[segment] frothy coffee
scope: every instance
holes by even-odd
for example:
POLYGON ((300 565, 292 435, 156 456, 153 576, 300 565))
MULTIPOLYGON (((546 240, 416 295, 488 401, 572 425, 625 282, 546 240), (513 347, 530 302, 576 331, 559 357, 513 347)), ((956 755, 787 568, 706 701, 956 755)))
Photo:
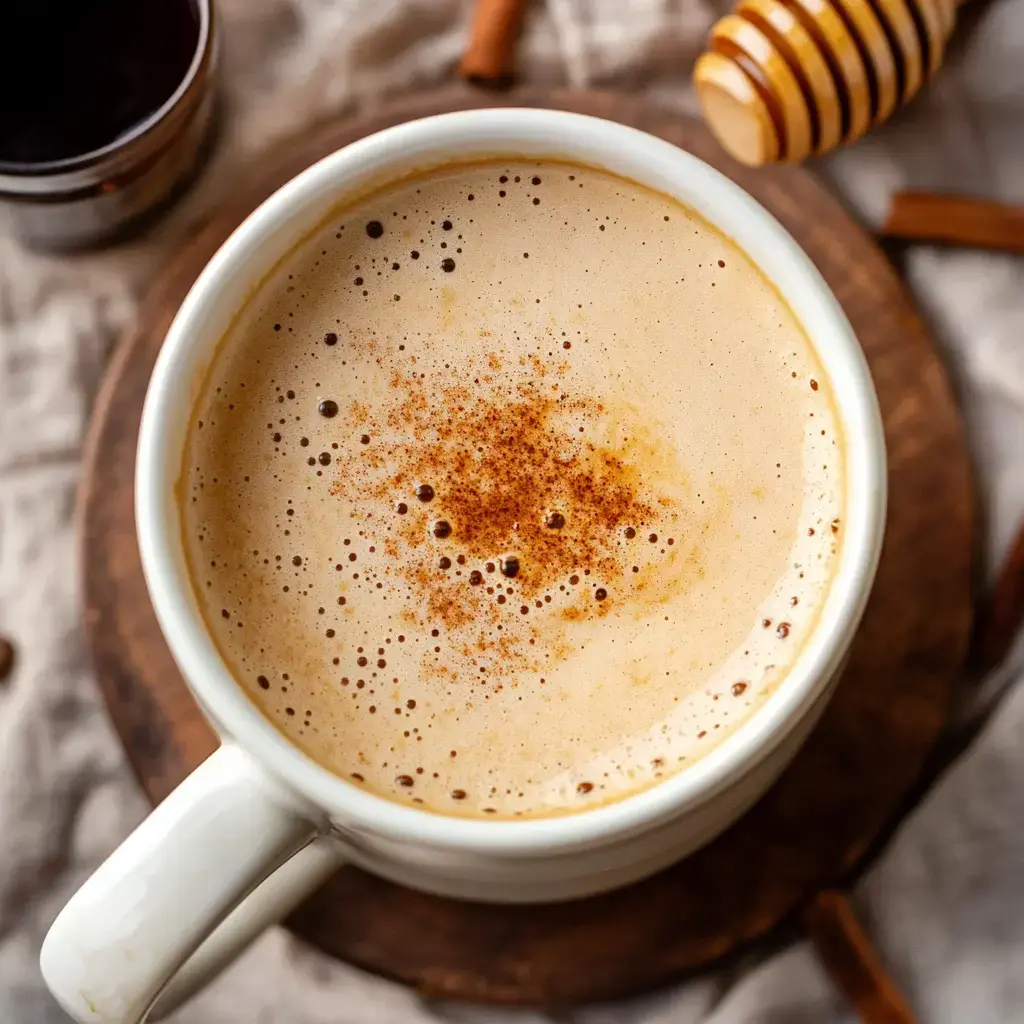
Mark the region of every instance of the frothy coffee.
POLYGON ((338 775, 389 799, 450 815, 513 817, 569 813, 624 797, 694 763, 755 710, 792 665, 817 619, 833 574, 842 533, 843 461, 840 427, 819 362, 788 308, 766 280, 728 240, 674 200, 598 170, 560 163, 503 161, 451 166, 394 184, 345 209, 286 258, 243 309, 215 356, 193 414, 183 469, 183 532, 195 590, 219 650, 259 707, 292 741, 338 775))

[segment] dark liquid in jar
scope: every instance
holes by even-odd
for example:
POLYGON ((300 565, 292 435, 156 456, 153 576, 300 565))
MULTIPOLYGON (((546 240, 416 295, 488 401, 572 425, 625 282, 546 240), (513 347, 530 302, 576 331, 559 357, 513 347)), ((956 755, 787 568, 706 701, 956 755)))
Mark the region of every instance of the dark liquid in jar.
POLYGON ((0 21, 0 162, 36 164, 76 157, 115 142, 162 106, 182 83, 195 54, 199 37, 199 16, 194 0, 21 0, 5 6, 0 21))

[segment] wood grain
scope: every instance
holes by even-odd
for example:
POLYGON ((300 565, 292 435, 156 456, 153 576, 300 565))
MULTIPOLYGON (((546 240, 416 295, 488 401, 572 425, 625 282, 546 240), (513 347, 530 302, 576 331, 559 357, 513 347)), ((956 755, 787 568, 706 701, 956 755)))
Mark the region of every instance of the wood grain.
MULTIPOLYGON (((293 931, 333 955, 438 996, 495 1002, 554 1005, 615 998, 659 985, 735 951, 793 916, 813 894, 852 874, 908 793, 946 719, 954 676, 963 658, 971 625, 972 481, 960 418, 940 362, 896 274, 879 250, 810 173, 790 166, 750 170, 725 155, 702 126, 636 98, 530 90, 500 98, 510 105, 551 106, 618 120, 656 134, 702 157, 738 182, 779 218, 818 266, 846 311, 867 354, 879 393, 889 449, 890 508, 887 538, 875 590, 846 673, 816 732, 772 791, 726 835, 677 866, 631 888, 588 900, 535 908, 465 904, 412 892, 349 867, 341 871, 288 922, 293 931)), ((292 141, 254 168, 245 189, 230 190, 215 218, 161 274, 133 332, 118 350, 94 412, 80 497, 81 553, 88 640, 112 720, 146 793, 157 802, 214 749, 214 739, 170 659, 146 595, 134 536, 132 486, 136 438, 145 386, 167 325, 193 279, 231 229, 261 200, 313 160, 363 135, 417 116, 491 104, 469 89, 457 88, 386 107, 367 119, 331 125, 292 141)))

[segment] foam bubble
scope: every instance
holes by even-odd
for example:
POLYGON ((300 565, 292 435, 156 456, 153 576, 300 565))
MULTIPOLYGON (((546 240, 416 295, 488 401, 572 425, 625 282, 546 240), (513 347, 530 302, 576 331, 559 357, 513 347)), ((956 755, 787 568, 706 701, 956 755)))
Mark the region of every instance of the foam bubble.
POLYGON ((752 713, 787 671, 818 618, 842 534, 842 441, 824 373, 784 303, 730 243, 673 201, 601 172, 557 163, 481 163, 407 180, 364 200, 291 255, 246 307, 219 351, 195 409, 186 454, 183 526, 191 573, 213 637, 254 701, 295 742, 339 775, 394 800, 449 814, 512 817, 571 812, 620 798, 694 762, 752 713))

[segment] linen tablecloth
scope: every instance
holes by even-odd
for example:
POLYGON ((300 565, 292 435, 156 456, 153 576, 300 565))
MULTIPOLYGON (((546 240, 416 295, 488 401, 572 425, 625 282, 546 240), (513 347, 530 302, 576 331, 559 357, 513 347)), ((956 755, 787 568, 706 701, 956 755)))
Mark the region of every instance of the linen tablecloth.
MULTIPOLYGON (((456 0, 223 0, 225 127, 217 152, 197 188, 142 240, 98 254, 60 258, 28 254, 0 230, 0 632, 12 637, 19 651, 16 672, 0 689, 0 1024, 56 1024, 67 1021, 45 990, 36 964, 42 936, 63 902, 148 810, 102 707, 83 646, 72 513, 83 432, 111 348, 175 247, 274 141, 320 119, 370 107, 399 92, 423 89, 450 79, 469 23, 470 4, 456 0)), ((1021 650, 988 680, 963 680, 958 718, 972 742, 910 816, 856 889, 856 903, 891 971, 925 1023, 982 1024, 1024 1020, 1024 692, 1021 650)), ((429 1022, 607 1024, 836 1024, 853 1020, 805 941, 646 998, 551 1016, 427 1002, 406 989, 327 959, 277 928, 268 933, 221 979, 174 1018, 177 1024, 422 1024, 429 1022)), ((1024 204, 1024 1, 978 0, 965 8, 946 63, 933 87, 888 124, 818 167, 869 226, 881 220, 893 189, 910 186, 950 190, 1024 204)), ((907 278, 954 375, 977 463, 991 573, 1024 510, 1024 258, 914 247, 906 259, 907 278)), ((528 17, 520 55, 525 79, 533 83, 637 89, 683 111, 695 110, 688 77, 707 30, 726 4, 691 0, 538 0, 528 17)))

